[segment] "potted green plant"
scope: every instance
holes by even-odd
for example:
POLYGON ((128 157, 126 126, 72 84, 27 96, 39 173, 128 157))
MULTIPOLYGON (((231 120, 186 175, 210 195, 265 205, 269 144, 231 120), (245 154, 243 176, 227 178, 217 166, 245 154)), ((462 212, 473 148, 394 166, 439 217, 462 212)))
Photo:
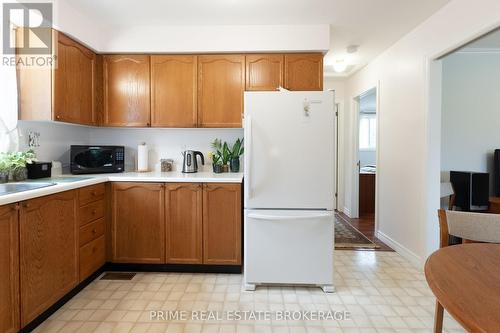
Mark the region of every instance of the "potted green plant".
POLYGON ((222 161, 222 168, 223 172, 229 172, 229 163, 231 159, 231 151, 227 142, 224 142, 222 146, 222 153, 221 157, 222 161))
POLYGON ((232 147, 231 150, 230 168, 231 172, 239 172, 240 168, 240 157, 243 153, 244 152, 243 139, 238 138, 232 147))
POLYGON ((216 149, 213 153, 214 156, 217 156, 217 161, 216 165, 220 165, 222 170, 222 172, 228 172, 229 170, 229 164, 231 157, 231 151, 227 142, 223 142, 219 139, 215 139, 212 143, 212 148, 216 149))
POLYGON ((220 156, 218 153, 210 152, 209 154, 209 158, 211 158, 212 162, 212 166, 214 174, 215 173, 221 173, 222 171, 222 164, 220 156))
POLYGON ((10 161, 9 157, 7 153, 1 153, 0 156, 0 183, 7 183, 9 179, 9 175, 11 167, 10 161))
POLYGON ((8 158, 10 162, 11 175, 14 181, 22 181, 27 179, 27 171, 26 164, 31 164, 36 160, 36 156, 33 150, 31 149, 25 152, 13 152, 8 154, 8 158))

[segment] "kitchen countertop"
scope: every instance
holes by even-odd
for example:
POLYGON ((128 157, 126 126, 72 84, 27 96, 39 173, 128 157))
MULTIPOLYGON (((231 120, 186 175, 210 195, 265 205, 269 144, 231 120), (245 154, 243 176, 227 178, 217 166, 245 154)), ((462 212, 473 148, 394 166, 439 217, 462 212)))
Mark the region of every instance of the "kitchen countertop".
POLYGON ((113 182, 192 182, 215 183, 242 183, 243 177, 243 173, 224 173, 218 174, 211 172, 200 172, 187 174, 175 172, 132 172, 104 174, 80 175, 63 175, 50 178, 46 178, 33 180, 28 180, 25 182, 48 183, 55 183, 56 185, 26 191, 3 195, 0 195, 0 205, 8 204, 65 191, 110 181, 113 182))

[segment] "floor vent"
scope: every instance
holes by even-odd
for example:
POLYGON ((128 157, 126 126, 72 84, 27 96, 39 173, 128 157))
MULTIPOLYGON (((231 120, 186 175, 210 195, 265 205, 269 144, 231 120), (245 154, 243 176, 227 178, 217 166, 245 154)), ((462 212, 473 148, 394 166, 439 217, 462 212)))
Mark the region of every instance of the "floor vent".
POLYGON ((101 280, 132 280, 136 273, 116 272, 106 272, 101 278, 101 280))

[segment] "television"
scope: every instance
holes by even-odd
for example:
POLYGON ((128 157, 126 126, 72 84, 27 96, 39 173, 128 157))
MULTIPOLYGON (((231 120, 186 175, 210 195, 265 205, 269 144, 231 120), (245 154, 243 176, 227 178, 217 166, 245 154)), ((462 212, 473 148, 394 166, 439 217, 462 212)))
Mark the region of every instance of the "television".
POLYGON ((455 195, 455 206, 463 211, 487 211, 489 207, 489 174, 487 173, 472 172, 450 171, 450 181, 452 184, 455 195))
POLYGON ((500 197, 500 149, 496 149, 494 153, 493 174, 494 194, 496 197, 500 197))

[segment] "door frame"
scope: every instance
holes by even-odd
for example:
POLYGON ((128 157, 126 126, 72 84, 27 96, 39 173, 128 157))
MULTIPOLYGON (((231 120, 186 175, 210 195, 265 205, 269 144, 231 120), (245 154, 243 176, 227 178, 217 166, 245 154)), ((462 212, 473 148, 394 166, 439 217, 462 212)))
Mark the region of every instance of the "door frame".
POLYGON ((380 130, 379 132, 380 124, 380 82, 377 82, 377 85, 366 90, 364 92, 353 98, 353 110, 355 111, 353 115, 353 135, 354 141, 352 153, 353 158, 351 168, 352 172, 351 213, 350 218, 359 218, 359 173, 360 169, 359 162, 359 132, 360 110, 360 99, 368 94, 375 92, 376 94, 376 165, 375 190, 375 202, 374 225, 374 231, 376 235, 378 231, 378 218, 379 178, 380 166, 379 168, 380 154, 380 130))

